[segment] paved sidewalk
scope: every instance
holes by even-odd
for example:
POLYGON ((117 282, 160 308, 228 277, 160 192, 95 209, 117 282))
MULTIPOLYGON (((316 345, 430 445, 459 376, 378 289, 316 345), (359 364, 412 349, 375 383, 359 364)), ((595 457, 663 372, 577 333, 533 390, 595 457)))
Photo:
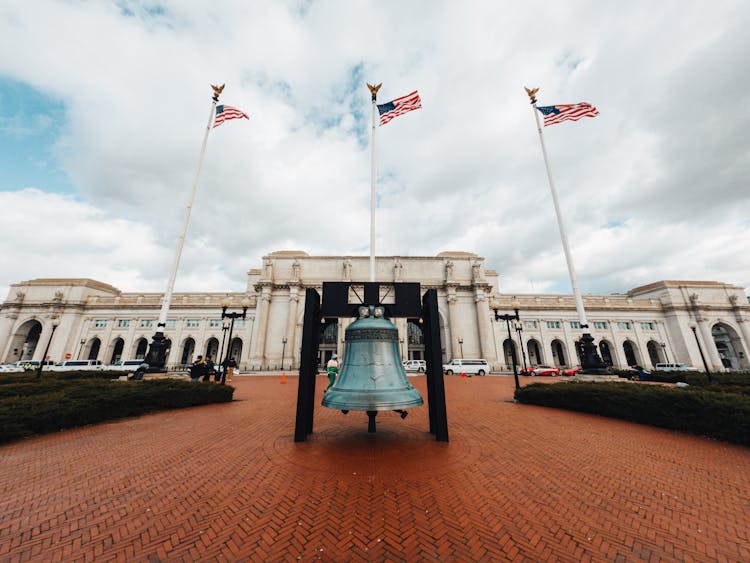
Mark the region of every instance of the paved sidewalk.
MULTIPOLYGON (((297 378, 255 377, 237 377, 234 403, 179 410, 61 432, 0 447, 0 561, 297 561, 423 561, 548 561, 750 561, 750 449, 594 416, 511 403, 513 377, 446 377, 450 443, 436 443, 427 431, 427 407, 416 409, 403 421, 393 412, 379 414, 377 435, 367 435, 365 413, 342 413, 316 406, 314 433, 306 443, 293 443, 297 378)), ((425 395, 423 376, 411 379, 425 395)), ((323 391, 325 377, 318 379, 318 395, 323 391)))

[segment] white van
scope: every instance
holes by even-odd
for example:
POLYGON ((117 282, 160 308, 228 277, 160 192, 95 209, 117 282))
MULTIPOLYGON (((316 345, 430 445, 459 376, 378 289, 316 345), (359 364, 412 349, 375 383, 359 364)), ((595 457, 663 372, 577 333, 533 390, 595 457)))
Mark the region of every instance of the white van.
POLYGON ((413 372, 415 371, 419 373, 424 373, 426 370, 426 360, 407 360, 403 362, 403 367, 405 371, 409 371, 413 372))
POLYGON ((700 371, 694 367, 687 364, 681 363, 657 363, 655 366, 655 371, 700 371))
POLYGON ((134 360, 120 360, 110 365, 104 366, 104 369, 110 371, 130 371, 135 372, 146 361, 143 359, 138 359, 134 360))
POLYGON ((491 371, 491 367, 485 359, 452 359, 449 363, 443 365, 443 372, 447 375, 459 374, 476 375, 484 376, 491 371))

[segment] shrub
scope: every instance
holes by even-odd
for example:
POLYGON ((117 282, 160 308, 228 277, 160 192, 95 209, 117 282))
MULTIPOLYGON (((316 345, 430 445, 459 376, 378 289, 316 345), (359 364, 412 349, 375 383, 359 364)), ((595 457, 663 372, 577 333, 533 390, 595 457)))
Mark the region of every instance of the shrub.
POLYGON ((36 434, 41 434, 102 421, 138 415, 160 410, 231 401, 234 390, 232 386, 162 379, 130 382, 110 381, 98 378, 78 379, 50 378, 28 379, 24 381, 0 385, 0 443, 36 434))
POLYGON ((566 383, 562 384, 533 384, 516 391, 515 397, 520 403, 560 408, 616 418, 710 437, 750 447, 750 394, 731 392, 731 386, 724 389, 718 385, 714 388, 696 387, 681 388, 627 383, 566 383))

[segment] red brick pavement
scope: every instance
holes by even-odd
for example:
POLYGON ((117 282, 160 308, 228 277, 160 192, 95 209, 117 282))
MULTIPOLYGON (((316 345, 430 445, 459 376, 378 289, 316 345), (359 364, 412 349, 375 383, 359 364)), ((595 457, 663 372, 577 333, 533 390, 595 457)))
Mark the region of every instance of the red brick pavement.
MULTIPOLYGON (((277 377, 241 377, 233 403, 173 411, 67 431, 0 447, 0 560, 155 561, 192 560, 476 561, 521 560, 667 561, 750 560, 750 451, 741 447, 604 418, 512 403, 512 377, 446 378, 451 443, 436 443, 427 431, 427 408, 414 409, 405 421, 392 412, 379 414, 377 435, 367 435, 365 413, 344 414, 316 406, 315 431, 306 444, 292 442, 297 378, 282 386, 277 377)), ((424 394, 424 378, 412 379, 424 394)))

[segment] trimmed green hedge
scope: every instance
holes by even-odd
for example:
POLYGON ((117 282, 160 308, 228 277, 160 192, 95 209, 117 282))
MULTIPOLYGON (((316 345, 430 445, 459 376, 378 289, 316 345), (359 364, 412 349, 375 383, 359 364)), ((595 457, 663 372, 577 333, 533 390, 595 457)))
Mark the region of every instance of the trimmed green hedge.
POLYGON ((125 417, 136 416, 155 411, 231 401, 235 390, 232 386, 166 379, 138 381, 111 381, 97 378, 72 380, 52 378, 32 379, 27 378, 23 381, 0 385, 0 443, 6 442, 24 437, 125 417))
POLYGON ((681 388, 627 383, 587 383, 570 382, 557 384, 533 384, 516 391, 515 396, 520 403, 560 408, 626 420, 639 423, 706 436, 750 447, 750 395, 743 393, 733 393, 730 389, 698 387, 681 388))
MULTIPOLYGON (((670 383, 685 382, 693 386, 701 386, 712 385, 705 372, 665 371, 652 371, 647 377, 649 381, 663 382, 670 383)), ((712 375, 713 384, 745 386, 750 387, 750 373, 744 372, 722 372, 713 374, 712 375)), ((638 376, 631 371, 623 370, 613 370, 615 374, 622 378, 629 379, 638 376)))

